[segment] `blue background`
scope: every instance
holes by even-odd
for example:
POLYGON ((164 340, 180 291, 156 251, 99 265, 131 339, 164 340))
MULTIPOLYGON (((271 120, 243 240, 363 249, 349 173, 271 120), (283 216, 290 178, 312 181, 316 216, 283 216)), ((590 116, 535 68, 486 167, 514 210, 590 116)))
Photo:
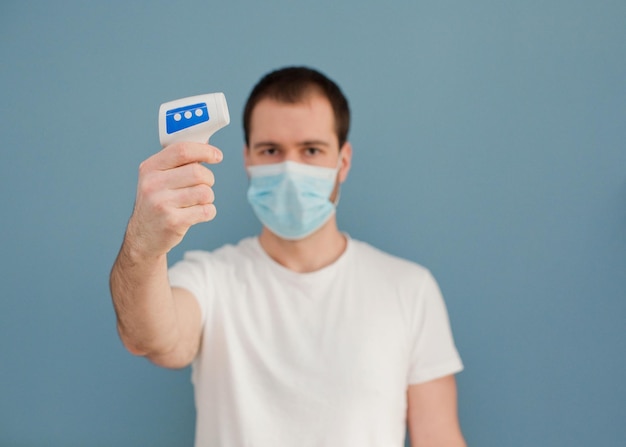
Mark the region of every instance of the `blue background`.
POLYGON ((458 376, 461 422, 470 446, 618 446, 626 443, 626 4, 623 0, 419 1, 320 0, 314 2, 230 1, 77 2, 3 1, 0 7, 0 131, 1 257, 0 308, 0 446, 191 446, 195 417, 188 370, 166 371, 126 353, 117 337, 107 278, 132 209, 138 163, 158 150, 157 111, 161 102, 213 91, 225 92, 233 120, 211 140, 225 152, 225 161, 215 168, 218 218, 194 228, 170 257, 176 261, 186 248, 213 248, 258 232, 259 226, 245 201, 246 177, 242 167, 241 109, 252 86, 265 72, 288 64, 308 64, 325 71, 342 86, 353 108, 354 165, 337 214, 342 228, 354 237, 428 266, 441 283, 466 370, 458 376))

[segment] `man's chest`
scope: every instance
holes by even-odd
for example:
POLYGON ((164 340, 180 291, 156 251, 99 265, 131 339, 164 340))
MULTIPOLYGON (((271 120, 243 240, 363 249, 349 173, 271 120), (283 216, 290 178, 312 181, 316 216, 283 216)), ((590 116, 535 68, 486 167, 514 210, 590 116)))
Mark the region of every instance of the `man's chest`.
POLYGON ((306 288, 285 284, 253 289, 245 284, 238 285, 220 298, 207 325, 204 342, 212 345, 210 350, 227 356, 224 363, 234 370, 265 387, 286 391, 305 388, 323 400, 335 398, 339 392, 348 399, 351 394, 362 399, 396 399, 405 392, 409 358, 409 330, 393 286, 369 281, 351 281, 345 280, 306 288))

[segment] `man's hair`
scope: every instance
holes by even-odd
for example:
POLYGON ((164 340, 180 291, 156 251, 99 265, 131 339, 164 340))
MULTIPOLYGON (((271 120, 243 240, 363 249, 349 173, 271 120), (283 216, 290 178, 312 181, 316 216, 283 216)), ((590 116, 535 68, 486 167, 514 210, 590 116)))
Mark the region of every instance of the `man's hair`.
POLYGON ((338 139, 340 149, 347 140, 350 123, 350 112, 348 102, 338 85, 319 71, 306 67, 287 67, 270 72, 266 75, 255 85, 248 98, 243 115, 243 122, 245 141, 248 146, 251 120, 251 116, 254 108, 261 100, 268 98, 283 103, 296 104, 306 100, 309 95, 317 93, 328 99, 334 112, 335 129, 338 139))

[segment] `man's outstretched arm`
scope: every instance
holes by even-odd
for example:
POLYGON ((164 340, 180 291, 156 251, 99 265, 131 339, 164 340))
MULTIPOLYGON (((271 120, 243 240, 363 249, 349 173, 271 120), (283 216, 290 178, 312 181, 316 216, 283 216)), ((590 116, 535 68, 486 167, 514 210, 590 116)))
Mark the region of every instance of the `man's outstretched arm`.
POLYGON ((116 314, 119 334, 126 348, 133 354, 145 356, 160 366, 175 368, 184 367, 192 361, 199 347, 201 327, 199 305, 189 291, 170 287, 167 275, 167 253, 179 243, 192 225, 213 219, 215 215, 212 186, 214 181, 211 171, 199 163, 218 163, 221 159, 221 152, 212 146, 195 143, 177 143, 164 149, 141 164, 135 205, 120 252, 111 271, 110 282, 111 293, 116 314))

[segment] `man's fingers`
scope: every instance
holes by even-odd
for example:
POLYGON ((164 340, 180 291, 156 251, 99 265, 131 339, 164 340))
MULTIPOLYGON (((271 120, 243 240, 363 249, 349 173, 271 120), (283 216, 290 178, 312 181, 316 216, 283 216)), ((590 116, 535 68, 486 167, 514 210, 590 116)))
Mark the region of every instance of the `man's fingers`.
POLYGON ((200 204, 182 208, 171 208, 166 215, 161 216, 161 226, 162 232, 167 238, 171 236, 179 240, 183 238, 191 226, 200 223, 212 220, 216 215, 216 207, 212 204, 200 204))
POLYGON ((192 163, 186 165, 166 170, 148 170, 140 173, 138 191, 140 195, 146 197, 158 195, 162 192, 171 191, 202 185, 209 187, 213 186, 215 182, 214 174, 205 166, 198 163, 192 163))
POLYGON ((216 147, 208 144, 189 142, 180 142, 168 146, 144 162, 142 167, 147 170, 151 169, 166 170, 193 163, 202 163, 215 164, 222 161, 223 155, 221 151, 216 147))
POLYGON ((206 185, 210 187, 215 184, 215 177, 209 168, 198 163, 193 163, 164 171, 154 171, 143 177, 143 180, 149 184, 159 188, 173 189, 186 188, 197 185, 206 185))
POLYGON ((177 208, 185 208, 192 207, 196 205, 203 205, 212 204, 214 201, 214 193, 211 187, 204 184, 200 184, 192 187, 183 188, 173 191, 175 204, 177 208))
POLYGON ((182 222, 184 222, 184 226, 188 228, 196 224, 209 221, 215 218, 217 212, 214 204, 200 204, 188 207, 182 208, 177 211, 182 222))

